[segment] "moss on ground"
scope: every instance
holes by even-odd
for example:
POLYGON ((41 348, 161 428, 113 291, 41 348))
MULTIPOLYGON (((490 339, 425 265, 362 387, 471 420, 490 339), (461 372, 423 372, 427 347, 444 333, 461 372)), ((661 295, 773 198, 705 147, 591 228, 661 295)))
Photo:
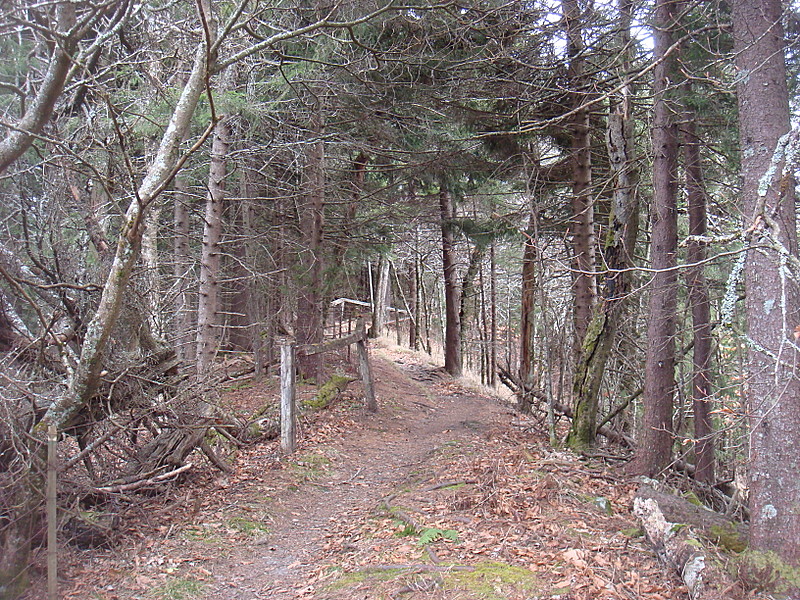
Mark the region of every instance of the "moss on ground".
POLYGON ((543 586, 534 573, 525 568, 500 562, 482 562, 475 566, 474 570, 454 571, 447 573, 444 582, 445 589, 457 589, 467 591, 484 600, 504 600, 511 595, 520 593, 531 594, 535 593, 543 594, 543 586))
POLYGON ((158 587, 152 590, 150 597, 156 600, 193 600, 201 598, 205 590, 205 585, 197 580, 189 579, 173 579, 158 587))

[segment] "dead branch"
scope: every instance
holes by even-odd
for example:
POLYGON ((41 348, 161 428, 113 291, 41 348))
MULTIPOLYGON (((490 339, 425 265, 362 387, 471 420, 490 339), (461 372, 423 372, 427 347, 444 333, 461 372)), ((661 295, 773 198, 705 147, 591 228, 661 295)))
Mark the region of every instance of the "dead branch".
POLYGON ((107 493, 114 493, 135 491, 144 487, 160 484, 165 482, 192 468, 193 464, 188 462, 174 470, 146 479, 135 481, 130 483, 110 486, 106 486, 94 488, 95 491, 107 493))

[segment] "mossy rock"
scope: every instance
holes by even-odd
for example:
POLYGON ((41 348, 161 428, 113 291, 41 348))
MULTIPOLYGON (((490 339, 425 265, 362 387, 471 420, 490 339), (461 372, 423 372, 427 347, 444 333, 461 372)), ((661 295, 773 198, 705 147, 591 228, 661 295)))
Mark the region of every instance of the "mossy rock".
POLYGON ((332 375, 330 379, 324 384, 320 388, 318 392, 314 398, 304 401, 304 407, 314 410, 320 410, 325 408, 337 398, 347 387, 354 379, 341 375, 332 375))

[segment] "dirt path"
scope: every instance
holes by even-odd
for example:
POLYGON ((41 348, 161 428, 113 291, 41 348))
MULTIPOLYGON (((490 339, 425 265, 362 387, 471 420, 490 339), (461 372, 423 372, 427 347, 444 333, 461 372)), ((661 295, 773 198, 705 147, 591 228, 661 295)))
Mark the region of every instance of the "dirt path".
POLYGON ((216 581, 207 598, 239 600, 259 598, 291 599, 312 593, 310 582, 318 566, 318 559, 326 540, 335 535, 343 522, 361 523, 379 506, 382 500, 413 480, 424 476, 431 456, 445 445, 464 447, 480 442, 497 422, 509 413, 489 398, 457 391, 448 394, 441 386, 447 379, 438 377, 439 372, 410 363, 405 366, 375 358, 374 368, 381 411, 376 415, 361 415, 360 427, 325 449, 327 455, 333 457, 320 478, 280 497, 274 505, 270 532, 251 549, 236 552, 215 564, 211 570, 216 581))

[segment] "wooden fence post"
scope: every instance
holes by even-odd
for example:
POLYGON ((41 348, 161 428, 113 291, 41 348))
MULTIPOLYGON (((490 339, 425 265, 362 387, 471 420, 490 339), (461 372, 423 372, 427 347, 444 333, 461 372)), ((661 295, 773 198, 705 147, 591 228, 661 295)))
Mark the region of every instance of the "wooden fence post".
POLYGON ((369 361, 367 345, 367 339, 365 325, 363 319, 360 319, 357 327, 359 332, 363 334, 356 343, 359 357, 359 368, 363 383, 365 396, 365 403, 367 411, 372 412, 377 412, 378 408, 374 388, 374 383, 369 361))
POLYGON ((296 415, 295 392, 295 344, 291 341, 285 341, 281 347, 281 448, 286 453, 294 453, 296 444, 296 415))

